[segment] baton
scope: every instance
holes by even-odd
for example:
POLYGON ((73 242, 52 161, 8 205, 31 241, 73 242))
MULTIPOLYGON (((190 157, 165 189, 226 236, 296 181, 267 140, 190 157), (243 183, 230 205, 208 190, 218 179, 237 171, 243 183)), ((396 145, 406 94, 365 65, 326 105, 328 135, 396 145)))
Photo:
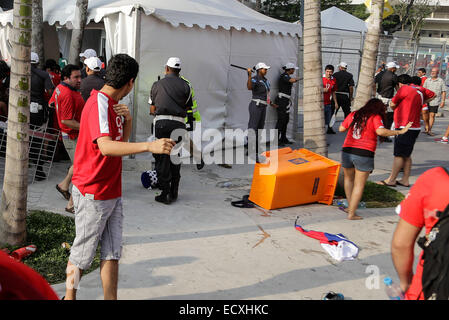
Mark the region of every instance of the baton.
MULTIPOLYGON (((239 66, 232 64, 230 64, 230 66, 240 69, 247 71, 248 68, 242 67, 243 66, 239 66)), ((254 70, 251 71, 254 72, 254 70)))

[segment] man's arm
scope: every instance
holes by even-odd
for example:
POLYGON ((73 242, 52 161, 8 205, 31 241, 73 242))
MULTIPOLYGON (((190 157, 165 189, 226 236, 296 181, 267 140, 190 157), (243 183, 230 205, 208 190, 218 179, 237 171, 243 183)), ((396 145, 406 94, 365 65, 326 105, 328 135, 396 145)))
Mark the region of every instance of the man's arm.
MULTIPOLYGON (((353 100, 353 96, 354 88, 355 87, 351 86, 349 88, 349 98, 351 102, 353 100)), ((375 85, 374 83, 374 96, 376 91, 375 85)))
POLYGON ((247 87, 248 90, 252 90, 253 89, 252 82, 252 69, 250 68, 247 69, 248 74, 247 87))
POLYGON ((151 152, 155 154, 170 154, 171 150, 175 144, 173 140, 166 138, 159 139, 155 141, 151 142, 141 142, 135 143, 129 142, 115 141, 114 142, 110 136, 104 136, 97 139, 97 144, 103 156, 116 156, 116 157, 142 153, 147 152, 151 152))
POLYGON ((407 292, 413 277, 414 248, 416 239, 421 229, 408 223, 404 220, 400 219, 393 236, 391 248, 392 259, 400 281, 400 285, 403 292, 407 292))
MULTIPOLYGON (((446 96, 446 91, 442 91, 441 100, 440 107, 443 108, 444 108, 445 104, 446 96)), ((445 86, 444 83, 443 85, 445 86)), ((445 89, 444 86, 443 88, 445 89)))
POLYGON ((335 108, 339 108, 338 102, 337 101, 336 92, 334 91, 332 91, 332 96, 335 104, 335 108))
POLYGON ((77 121, 73 119, 69 120, 61 120, 61 123, 68 127, 72 129, 79 130, 80 127, 80 123, 77 121))

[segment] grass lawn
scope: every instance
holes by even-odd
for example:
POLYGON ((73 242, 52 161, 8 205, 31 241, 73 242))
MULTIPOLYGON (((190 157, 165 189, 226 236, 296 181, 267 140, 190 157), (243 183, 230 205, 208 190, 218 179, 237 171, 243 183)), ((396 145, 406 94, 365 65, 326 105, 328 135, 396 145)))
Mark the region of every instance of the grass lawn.
MULTIPOLYGON (((405 197, 403 194, 389 187, 383 185, 379 185, 371 181, 367 181, 361 201, 365 202, 367 208, 381 208, 396 207, 405 197)), ((334 196, 346 198, 343 187, 338 184, 334 196)))
MULTIPOLYGON (((66 278, 65 272, 68 259, 70 253, 69 250, 62 247, 62 243, 66 242, 72 245, 75 235, 75 227, 74 218, 44 211, 30 211, 27 220, 27 240, 25 245, 33 244, 37 246, 37 251, 21 261, 32 268, 40 274, 51 284, 64 282, 66 278)), ((98 268, 100 264, 99 255, 99 249, 97 249, 97 253, 90 269, 82 273, 86 274, 98 268)), ((21 247, 4 246, 12 252, 21 247)))

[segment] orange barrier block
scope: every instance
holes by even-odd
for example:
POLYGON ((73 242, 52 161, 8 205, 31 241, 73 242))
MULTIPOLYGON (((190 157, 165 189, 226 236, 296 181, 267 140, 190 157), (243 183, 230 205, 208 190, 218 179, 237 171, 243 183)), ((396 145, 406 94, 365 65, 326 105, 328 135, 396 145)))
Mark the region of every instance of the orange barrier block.
POLYGON ((341 166, 339 162, 327 158, 306 149, 293 150, 290 148, 284 148, 264 153, 268 161, 266 164, 256 163, 254 171, 249 200, 261 207, 265 209, 275 209, 316 202, 331 205, 335 191, 341 166))

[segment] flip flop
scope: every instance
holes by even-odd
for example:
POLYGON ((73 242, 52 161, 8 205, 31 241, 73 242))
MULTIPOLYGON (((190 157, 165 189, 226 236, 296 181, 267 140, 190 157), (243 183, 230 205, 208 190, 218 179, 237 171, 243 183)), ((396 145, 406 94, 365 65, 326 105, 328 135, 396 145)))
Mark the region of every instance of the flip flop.
POLYGON ((407 188, 411 187, 411 185, 407 185, 400 183, 402 182, 396 181, 396 184, 403 187, 407 187, 407 188))
POLYGON ((396 184, 392 185, 388 184, 383 180, 378 182, 377 183, 377 184, 382 185, 384 185, 390 187, 396 187, 396 184))
POLYGON ((57 185, 56 184, 56 188, 59 193, 61 193, 62 196, 67 200, 69 200, 71 195, 69 191, 67 190, 63 190, 57 185))

